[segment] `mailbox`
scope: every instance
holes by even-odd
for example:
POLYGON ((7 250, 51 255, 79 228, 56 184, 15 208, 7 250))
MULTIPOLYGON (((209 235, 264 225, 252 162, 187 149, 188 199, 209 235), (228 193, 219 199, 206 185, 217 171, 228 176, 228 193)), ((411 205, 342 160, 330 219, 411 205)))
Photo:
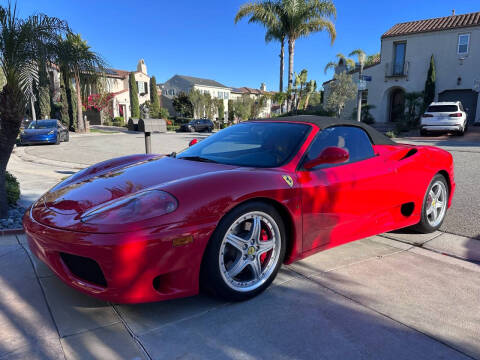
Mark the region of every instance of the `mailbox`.
POLYGON ((144 132, 145 136, 145 143, 146 153, 149 154, 151 153, 151 132, 160 132, 167 133, 167 127, 166 120, 162 119, 140 119, 138 122, 138 131, 144 132))
POLYGON ((162 119, 140 119, 138 122, 138 131, 146 133, 148 132, 150 133, 157 132, 166 133, 167 131, 167 127, 166 120, 162 119))
POLYGON ((129 131, 138 131, 138 125, 139 119, 135 118, 131 118, 128 120, 127 127, 129 131))

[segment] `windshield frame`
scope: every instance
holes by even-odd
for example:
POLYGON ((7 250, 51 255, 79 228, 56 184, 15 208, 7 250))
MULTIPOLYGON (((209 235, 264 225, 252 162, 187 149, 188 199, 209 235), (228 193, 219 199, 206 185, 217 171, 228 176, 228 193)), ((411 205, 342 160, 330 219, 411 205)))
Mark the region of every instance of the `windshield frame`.
POLYGON ((32 120, 26 129, 33 130, 40 130, 53 129, 57 128, 57 120, 51 119, 47 119, 49 120, 44 119, 44 120, 32 120), (32 126, 34 126, 39 123, 44 123, 46 122, 50 122, 54 125, 53 126, 38 128, 32 126))
MULTIPOLYGON (((273 166, 249 165, 245 165, 221 161, 214 159, 210 159, 212 164, 216 164, 241 167, 248 168, 271 169, 279 168, 283 167, 287 165, 297 156, 299 152, 302 148, 312 132, 313 128, 312 124, 304 122, 274 121, 276 120, 268 121, 253 121, 247 121, 241 122, 230 127, 222 130, 221 131, 243 124, 270 124, 274 123, 279 124, 287 124, 295 126, 304 126, 306 130, 302 137, 300 137, 298 142, 292 149, 291 153, 285 158, 283 162, 277 165, 273 166)), ((181 155, 191 148, 189 147, 176 154, 176 158, 191 161, 195 160, 182 159, 181 155)), ((210 136, 214 136, 219 133, 220 131, 215 134, 210 136)))

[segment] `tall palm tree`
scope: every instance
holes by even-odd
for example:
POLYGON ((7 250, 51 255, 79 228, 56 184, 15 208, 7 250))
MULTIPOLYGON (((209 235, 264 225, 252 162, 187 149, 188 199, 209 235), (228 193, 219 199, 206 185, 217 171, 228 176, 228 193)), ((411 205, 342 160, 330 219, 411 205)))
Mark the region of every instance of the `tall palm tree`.
POLYGON ((281 48, 279 56, 280 58, 280 68, 279 87, 279 91, 283 92, 284 61, 284 55, 285 51, 284 49, 286 37, 286 32, 278 18, 276 11, 275 2, 267 0, 262 2, 252 2, 244 4, 241 6, 235 17, 235 23, 246 17, 249 17, 249 23, 257 23, 262 25, 266 28, 265 41, 267 42, 276 41, 280 42, 281 48))
POLYGON ((90 46, 83 40, 79 34, 68 33, 65 38, 60 40, 57 47, 57 63, 60 67, 61 71, 65 74, 68 79, 74 78, 75 84, 75 89, 77 101, 77 132, 83 132, 87 129, 83 118, 82 107, 82 86, 95 83, 102 75, 103 70, 105 66, 105 62, 100 55, 91 50, 90 46))
POLYGON ((288 41, 289 61, 288 88, 291 89, 293 84, 294 62, 294 56, 296 40, 302 37, 306 37, 315 32, 326 31, 333 43, 336 37, 336 30, 331 18, 336 18, 336 8, 331 0, 277 0, 275 3, 275 12, 278 16, 279 20, 286 32, 288 41))
POLYGON ((30 100, 32 83, 38 80, 38 63, 41 58, 46 64, 53 59, 52 49, 58 40, 58 36, 68 30, 67 24, 60 19, 40 14, 31 16, 25 19, 17 18, 16 6, 9 3, 6 7, 0 6, 0 65, 6 78, 6 84, 0 92, 0 218, 7 216, 8 208, 5 179, 6 179, 6 167, 15 143, 27 105, 30 100))

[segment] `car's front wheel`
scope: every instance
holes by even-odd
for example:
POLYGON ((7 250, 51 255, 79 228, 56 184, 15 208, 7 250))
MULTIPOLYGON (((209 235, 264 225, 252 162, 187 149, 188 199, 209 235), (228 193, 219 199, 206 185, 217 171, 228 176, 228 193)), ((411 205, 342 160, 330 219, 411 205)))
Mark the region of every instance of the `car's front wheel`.
POLYGON ((277 210, 272 206, 262 202, 251 202, 239 206, 233 210, 221 220, 210 241, 205 252, 201 275, 202 287, 219 296, 231 301, 240 301, 248 299, 260 293, 268 287, 274 279, 283 261, 285 253, 285 230, 283 221, 277 210))
POLYGON ((425 195, 422 210, 421 221, 417 224, 415 228, 420 231, 426 233, 430 233, 439 229, 443 222, 446 214, 449 197, 449 190, 447 182, 444 176, 440 174, 435 175, 430 184, 425 195))

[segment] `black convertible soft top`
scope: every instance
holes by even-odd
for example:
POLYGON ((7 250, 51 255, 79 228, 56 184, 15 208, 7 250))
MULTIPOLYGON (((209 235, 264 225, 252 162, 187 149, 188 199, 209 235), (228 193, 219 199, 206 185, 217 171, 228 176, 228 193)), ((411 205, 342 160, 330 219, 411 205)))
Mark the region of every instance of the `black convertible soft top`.
POLYGON ((249 121, 268 121, 291 122, 302 122, 314 124, 322 130, 334 126, 352 126, 359 127, 366 131, 374 145, 396 145, 396 143, 386 136, 382 134, 369 125, 360 122, 329 117, 312 115, 298 115, 296 116, 281 117, 275 118, 255 119, 249 121))

